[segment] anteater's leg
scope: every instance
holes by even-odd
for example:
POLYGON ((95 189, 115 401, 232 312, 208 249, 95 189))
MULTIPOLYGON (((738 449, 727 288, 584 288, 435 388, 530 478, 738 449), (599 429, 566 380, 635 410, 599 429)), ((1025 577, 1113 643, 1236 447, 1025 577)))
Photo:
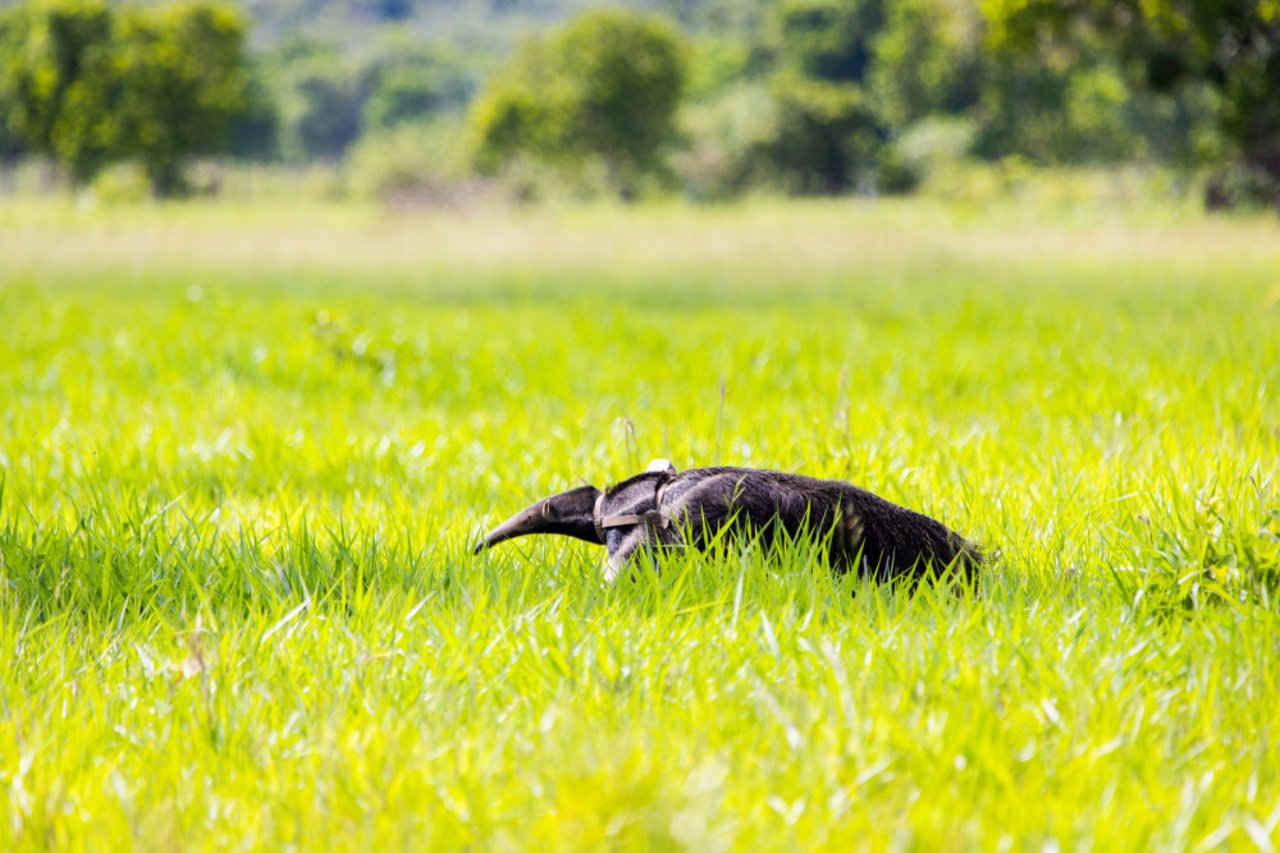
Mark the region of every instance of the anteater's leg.
POLYGON ((640 561, 649 560, 651 565, 656 569, 656 564, 653 559, 656 551, 680 544, 680 538, 671 526, 661 527, 655 523, 638 525, 625 533, 618 543, 616 548, 610 546, 610 553, 603 570, 605 580, 610 583, 626 569, 634 570, 640 561))
POLYGON ((834 572, 843 573, 854 567, 856 562, 862 559, 865 526, 861 516, 853 507, 841 506, 831 532, 830 566, 834 572))

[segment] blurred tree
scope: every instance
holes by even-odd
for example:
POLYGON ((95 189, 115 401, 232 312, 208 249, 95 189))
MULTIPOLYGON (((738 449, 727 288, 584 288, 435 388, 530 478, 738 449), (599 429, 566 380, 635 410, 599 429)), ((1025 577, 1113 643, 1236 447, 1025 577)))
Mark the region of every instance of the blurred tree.
POLYGON ((111 90, 113 15, 103 0, 64 0, 36 5, 21 5, 5 10, 0 26, 6 42, 0 56, 0 102, 6 103, 7 127, 32 151, 54 157, 74 181, 81 182, 91 177, 111 157, 119 133, 106 102, 111 90))
POLYGON ((787 191, 798 194, 835 194, 847 191, 874 176, 887 133, 867 100, 864 89, 858 85, 792 75, 781 75, 772 82, 776 126, 764 149, 767 157, 780 174, 787 191))
POLYGON ((1280 207, 1280 66, 1280 1, 1260 0, 1081 0, 1068 4, 1047 0, 982 0, 996 43, 1031 49, 1048 38, 1062 39, 1076 29, 1087 28, 1118 47, 1131 66, 1140 69, 1139 79, 1153 91, 1167 92, 1198 83, 1208 83, 1220 93, 1218 122, 1223 135, 1237 146, 1242 163, 1257 175, 1272 203, 1280 207))
POLYGON ((22 50, 19 40, 18 26, 15 15, 0 13, 0 161, 6 161, 22 156, 26 151, 23 138, 17 126, 16 105, 4 88, 5 84, 7 59, 22 50))
POLYGON ((243 109, 246 80, 243 49, 245 23, 234 7, 209 3, 192 3, 160 8, 128 8, 115 12, 105 3, 94 0, 55 0, 18 7, 6 13, 3 29, 10 41, 0 65, 0 99, 10 104, 10 124, 32 150, 53 155, 75 183, 85 182, 110 161, 135 158, 143 165, 155 191, 162 194, 181 190, 181 165, 188 156, 225 151, 230 125, 243 109))
POLYGON ((184 190, 182 165, 190 156, 214 154, 227 150, 234 121, 244 113, 249 79, 244 53, 245 21, 234 7, 214 3, 192 2, 150 10, 122 11, 113 56, 117 97, 112 114, 119 128, 118 155, 140 161, 154 190, 163 196, 184 190))
POLYGON ((293 129, 297 144, 305 158, 340 159, 361 134, 361 113, 365 97, 357 79, 340 67, 330 70, 315 70, 304 74, 296 81, 295 88, 301 109, 294 122, 293 129))
POLYGON ((567 155, 565 143, 572 132, 571 125, 575 108, 573 87, 562 76, 549 45, 540 40, 528 40, 521 44, 513 60, 493 77, 472 106, 469 119, 478 138, 477 160, 482 171, 497 171, 517 153, 526 152, 543 159, 558 160, 567 155))
POLYGON ((361 132, 361 114, 367 95, 367 85, 360 71, 337 44, 295 35, 259 57, 260 79, 266 86, 278 116, 278 143, 283 157, 293 163, 318 159, 335 160, 343 156, 361 132))
POLYGON ((843 192, 875 179, 888 132, 865 85, 874 61, 876 39, 885 23, 883 0, 788 0, 778 7, 774 23, 779 66, 771 84, 775 105, 775 129, 761 148, 789 191, 803 194, 843 192))
POLYGON ((875 63, 869 74, 869 84, 883 119, 894 129, 905 128, 933 115, 965 113, 980 103, 986 70, 981 49, 985 24, 975 3, 964 0, 900 0, 887 8, 885 24, 874 43, 875 63))
POLYGON ((686 80, 685 47, 679 33, 664 20, 624 10, 585 12, 547 41, 527 41, 511 64, 497 74, 473 108, 470 121, 478 139, 478 161, 481 167, 492 172, 520 153, 569 168, 593 157, 605 166, 611 184, 626 196, 634 192, 640 179, 661 170, 661 150, 674 136, 674 117, 686 80))
POLYGON ((248 160, 267 161, 277 159, 282 154, 280 106, 266 83, 267 73, 259 62, 249 64, 248 79, 244 94, 244 109, 233 122, 230 129, 230 153, 235 157, 248 160))
POLYGON ((991 160, 1014 155, 1039 163, 1107 163, 1154 155, 1183 160, 1195 159, 1208 141, 1192 129, 1203 113, 1201 93, 1188 91, 1171 101, 1151 95, 1132 85, 1112 47, 1096 33, 1078 29, 1061 38, 1017 46, 988 39, 988 25, 976 0, 900 0, 887 9, 885 26, 875 41, 870 86, 877 111, 897 142, 910 134, 919 122, 932 127, 935 120, 962 116, 973 126, 972 152, 991 160))
POLYGON ((834 82, 864 83, 874 56, 874 43, 885 23, 885 5, 883 0, 787 0, 779 6, 777 25, 780 29, 783 61, 807 77, 834 82))
MULTIPOLYGON (((1115 162, 1139 156, 1146 150, 1140 118, 1143 105, 1136 100, 1114 58, 1085 33, 1068 45, 1045 45, 1033 52, 1010 50, 997 46, 982 53, 980 100, 974 111, 982 120, 975 146, 976 153, 990 160, 1015 155, 1043 164, 1115 162)), ((1151 128, 1157 134, 1165 128, 1151 128)))
POLYGON ((423 120, 435 113, 462 109, 470 100, 474 90, 474 83, 462 60, 441 47, 426 46, 399 38, 381 49, 378 56, 364 71, 368 96, 362 107, 362 125, 365 130, 394 127, 405 122, 423 120))

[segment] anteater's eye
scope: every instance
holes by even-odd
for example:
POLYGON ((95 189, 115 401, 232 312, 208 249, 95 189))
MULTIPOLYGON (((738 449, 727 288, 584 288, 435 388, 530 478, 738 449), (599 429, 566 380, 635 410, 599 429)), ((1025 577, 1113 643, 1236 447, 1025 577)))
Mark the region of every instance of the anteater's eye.
POLYGON ((541 513, 542 517, 547 520, 556 520, 558 517, 558 513, 555 507, 549 501, 542 504, 541 513))

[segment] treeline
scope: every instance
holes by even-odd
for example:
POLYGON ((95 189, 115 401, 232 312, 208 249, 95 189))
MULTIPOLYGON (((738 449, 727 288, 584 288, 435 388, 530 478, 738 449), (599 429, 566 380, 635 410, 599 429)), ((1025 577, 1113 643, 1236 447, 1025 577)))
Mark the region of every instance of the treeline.
MULTIPOLYGON (((421 27, 390 26, 359 46, 292 37, 250 52, 248 21, 235 6, 206 2, 133 7, 94 0, 43 0, 0 10, 0 156, 43 155, 55 159, 71 182, 86 183, 112 162, 140 163, 155 193, 182 192, 185 165, 205 155, 295 164, 341 162, 371 191, 393 195, 489 179, 530 195, 556 189, 624 195, 679 191, 701 198, 726 198, 761 186, 795 194, 908 193, 942 164, 967 159, 1049 165, 1147 161, 1212 171, 1211 203, 1280 202, 1280 7, 1266 0, 1129 0, 1064 4, 1043 0, 752 0, 667 3, 670 16, 623 8, 585 11, 502 54, 425 36, 421 27)), ((392 19, 409 15, 413 5, 392 3, 377 14, 392 19)))

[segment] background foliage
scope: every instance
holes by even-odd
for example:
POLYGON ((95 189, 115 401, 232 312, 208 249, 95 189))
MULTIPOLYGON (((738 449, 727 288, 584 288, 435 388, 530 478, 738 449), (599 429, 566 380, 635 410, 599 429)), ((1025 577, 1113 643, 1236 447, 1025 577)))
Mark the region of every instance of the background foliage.
MULTIPOLYGON (((1239 191, 1257 196, 1280 207, 1280 98, 1275 97, 1280 85, 1280 5, 1271 0, 1221 0, 1212 3, 1165 0, 1158 2, 1087 2, 1068 5, 1037 0, 985 0, 998 41, 1024 46, 1042 41, 1049 31, 1060 41, 1071 41, 1074 33, 1084 32, 1113 48, 1121 59, 1132 65, 1142 87, 1158 92, 1175 92, 1199 85, 1211 87, 1220 99, 1214 122, 1233 146, 1246 183, 1239 191)), ((1213 191, 1216 201, 1228 202, 1233 189, 1220 177, 1213 191)))
POLYGON ((632 11, 564 0, 490 3, 384 2, 245 3, 254 26, 236 37, 245 18, 230 6, 202 6, 223 34, 206 40, 219 51, 169 52, 189 57, 182 66, 107 59, 132 52, 120 38, 182 41, 181 13, 83 0, 4 1, 0 21, 5 71, 0 76, 0 155, 11 161, 25 152, 57 156, 71 180, 86 182, 106 163, 129 157, 143 161, 157 189, 174 188, 195 157, 216 153, 303 168, 318 163, 347 165, 365 140, 367 150, 390 150, 376 138, 393 133, 398 151, 416 127, 423 137, 423 173, 404 181, 404 157, 373 184, 401 197, 415 186, 439 186, 443 173, 464 188, 499 166, 510 185, 539 191, 566 185, 628 195, 677 186, 694 198, 724 198, 755 189, 795 193, 901 193, 947 177, 954 164, 970 161, 1048 166, 1144 163, 1213 173, 1208 199, 1215 204, 1269 202, 1276 168, 1276 15, 1269 2, 1072 5, 968 0, 791 0, 778 4, 741 0, 647 3, 632 11), (137 78, 120 104, 90 85, 113 77, 104 71, 80 77, 79 69, 117 63, 137 78), (178 101, 203 116, 187 135, 168 130, 178 101), (662 33, 629 56, 615 36, 622 20, 633 35, 662 33), (57 70, 43 95, 27 84, 39 67, 57 70), (654 100, 630 112, 610 105, 636 102, 623 91, 653 93, 654 100), (644 55, 657 64, 629 83, 623 79, 644 55), (83 104, 57 123, 64 97, 83 104), (430 162, 470 161, 463 173, 430 162), (444 127, 454 142, 438 155, 444 127), (564 61, 568 49, 582 54, 582 64, 564 61), (59 34, 60 66, 48 34, 59 34))

